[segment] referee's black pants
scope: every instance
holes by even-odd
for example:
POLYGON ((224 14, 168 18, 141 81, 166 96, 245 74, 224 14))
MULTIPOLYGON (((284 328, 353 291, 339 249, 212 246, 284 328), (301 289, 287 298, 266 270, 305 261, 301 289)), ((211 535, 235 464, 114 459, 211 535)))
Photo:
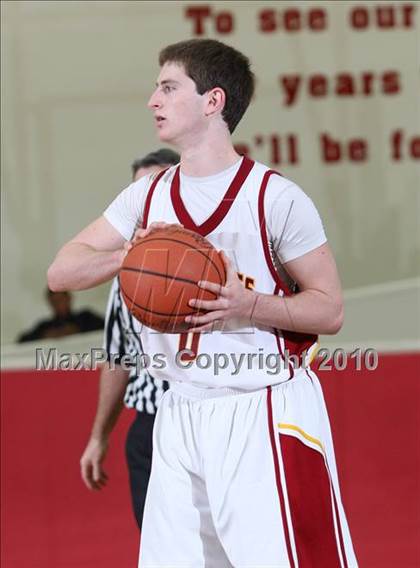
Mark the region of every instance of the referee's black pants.
POLYGON ((133 510, 140 530, 141 531, 147 489, 151 471, 152 453, 152 438, 155 415, 148 414, 144 412, 137 412, 136 417, 128 431, 126 443, 126 457, 128 465, 133 510))

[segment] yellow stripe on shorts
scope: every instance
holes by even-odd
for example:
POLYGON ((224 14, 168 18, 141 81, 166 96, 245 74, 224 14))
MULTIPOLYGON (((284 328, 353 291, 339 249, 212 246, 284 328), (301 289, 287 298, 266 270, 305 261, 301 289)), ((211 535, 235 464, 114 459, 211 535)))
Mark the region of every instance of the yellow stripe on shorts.
POLYGON ((293 430, 299 433, 302 437, 306 439, 310 442, 316 445, 320 448, 323 453, 325 453, 325 451, 322 442, 307 433, 299 427, 295 425, 283 423, 278 423, 278 428, 283 429, 293 430))

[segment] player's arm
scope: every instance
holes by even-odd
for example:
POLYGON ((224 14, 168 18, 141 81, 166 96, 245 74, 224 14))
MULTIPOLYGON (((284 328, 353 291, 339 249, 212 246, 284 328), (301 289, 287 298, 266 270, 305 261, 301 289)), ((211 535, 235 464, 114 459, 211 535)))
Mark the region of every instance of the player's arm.
POLYGON ((92 223, 61 248, 48 270, 48 285, 51 290, 55 291, 87 289, 100 284, 110 279, 118 272, 126 252, 124 248, 125 239, 104 217, 100 217, 92 223))
POLYGON ((108 297, 104 329, 104 347, 108 361, 101 369, 97 407, 96 413, 90 437, 80 462, 82 479, 89 489, 99 489, 106 483, 107 477, 102 466, 107 453, 109 437, 120 415, 123 405, 124 396, 130 372, 118 364, 112 365, 108 362, 115 359, 114 354, 119 354, 120 357, 125 355, 125 335, 119 311, 121 304, 118 280, 114 279, 108 297))
POLYGON ((99 387, 99 395, 97 409, 90 437, 80 461, 82 479, 89 489, 100 489, 106 484, 108 477, 103 469, 102 465, 107 453, 109 437, 118 419, 123 408, 123 401, 129 375, 129 371, 127 371, 117 364, 114 369, 107 363, 101 368, 101 373, 99 387))
POLYGON ((280 329, 318 334, 335 334, 341 329, 344 317, 343 301, 341 287, 336 264, 329 246, 326 242, 316 249, 284 265, 288 273, 299 286, 300 293, 286 297, 280 297, 263 294, 256 294, 252 318, 255 323, 272 326, 280 329))
POLYGON ((57 291, 86 289, 102 283, 112 278, 119 270, 126 253, 131 246, 130 241, 137 223, 141 220, 144 200, 148 189, 149 176, 145 176, 136 182, 131 184, 120 193, 105 210, 104 214, 84 229, 69 242, 62 247, 48 271, 48 284, 51 289, 57 291))
POLYGON ((222 253, 227 273, 227 281, 224 287, 208 282, 199 283, 202 287, 218 294, 219 298, 213 301, 204 301, 192 300, 189 305, 212 311, 203 316, 187 316, 186 321, 195 325, 191 331, 203 331, 213 329, 216 322, 223 322, 235 318, 247 319, 256 324, 297 332, 319 334, 336 334, 341 327, 343 320, 343 306, 341 288, 335 262, 327 243, 299 258, 284 265, 290 275, 298 284, 301 291, 293 296, 281 297, 269 294, 264 294, 245 289, 239 279, 231 261, 222 253))

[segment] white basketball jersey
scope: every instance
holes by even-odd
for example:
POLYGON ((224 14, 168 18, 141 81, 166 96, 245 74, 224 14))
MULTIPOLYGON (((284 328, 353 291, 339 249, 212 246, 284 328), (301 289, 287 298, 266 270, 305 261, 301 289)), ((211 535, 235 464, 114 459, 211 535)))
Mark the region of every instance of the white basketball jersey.
MULTIPOLYGON (((316 336, 282 331, 267 327, 250 327, 249 321, 232 320, 226 323, 222 330, 195 334, 165 334, 156 332, 144 326, 139 326, 144 351, 152 358, 158 354, 163 354, 160 365, 148 369, 155 378, 171 381, 180 381, 203 387, 228 387, 237 389, 252 390, 286 381, 302 371, 316 343, 316 336)), ((264 208, 264 194, 271 175, 281 176, 262 164, 244 158, 222 201, 201 225, 196 225, 188 211, 188 203, 183 203, 180 192, 180 170, 178 165, 157 175, 151 185, 146 198, 143 216, 143 228, 155 222, 179 223, 207 238, 217 250, 224 250, 233 263, 244 285, 262 293, 280 295, 290 295, 292 289, 279 274, 280 267, 274 261, 267 235, 264 208)))

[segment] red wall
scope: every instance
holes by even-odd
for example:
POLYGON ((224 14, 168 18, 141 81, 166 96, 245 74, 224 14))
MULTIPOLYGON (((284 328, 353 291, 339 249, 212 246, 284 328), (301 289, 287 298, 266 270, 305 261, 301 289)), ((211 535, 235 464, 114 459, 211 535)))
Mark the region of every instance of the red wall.
MULTIPOLYGON (((137 566, 138 536, 130 505, 127 475, 123 451, 124 437, 133 414, 126 410, 115 431, 106 465, 110 478, 108 486, 101 492, 93 493, 84 488, 79 475, 79 460, 89 434, 96 403, 97 373, 85 371, 39 372, 31 371, 3 372, 1 383, 2 425, 1 429, 2 563, 3 568, 127 568, 137 566)), ((420 354, 381 356, 378 369, 374 372, 347 370, 320 373, 331 418, 343 497, 361 568, 412 568, 420 566, 419 503, 420 446, 419 442, 420 354)))

